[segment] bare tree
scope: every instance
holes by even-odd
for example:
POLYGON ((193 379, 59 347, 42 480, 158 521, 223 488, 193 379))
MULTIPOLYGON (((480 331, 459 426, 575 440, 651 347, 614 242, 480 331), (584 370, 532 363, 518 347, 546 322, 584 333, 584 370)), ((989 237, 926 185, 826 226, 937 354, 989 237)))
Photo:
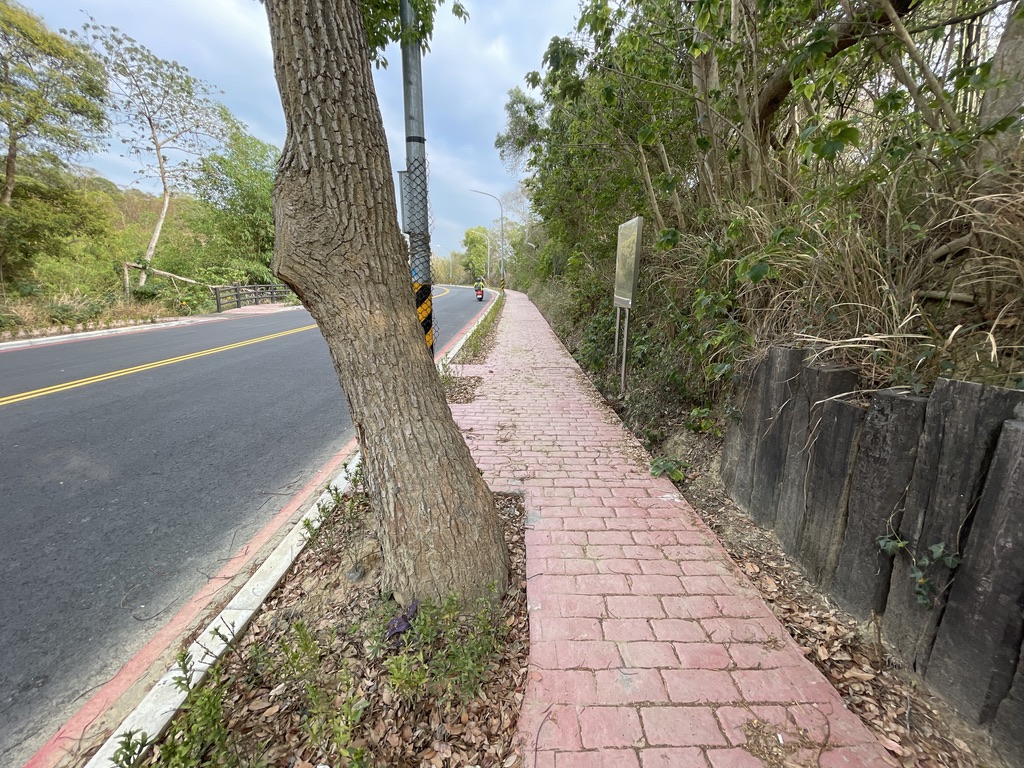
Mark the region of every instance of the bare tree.
POLYGON ((161 181, 162 205, 145 253, 142 258, 138 285, 144 286, 169 208, 173 191, 192 167, 192 163, 223 138, 225 129, 221 116, 222 108, 212 98, 214 90, 210 85, 192 76, 184 65, 159 58, 150 50, 116 28, 97 24, 92 18, 84 27, 81 37, 89 41, 103 59, 107 69, 112 107, 121 129, 120 136, 128 151, 143 164, 145 174, 161 181))

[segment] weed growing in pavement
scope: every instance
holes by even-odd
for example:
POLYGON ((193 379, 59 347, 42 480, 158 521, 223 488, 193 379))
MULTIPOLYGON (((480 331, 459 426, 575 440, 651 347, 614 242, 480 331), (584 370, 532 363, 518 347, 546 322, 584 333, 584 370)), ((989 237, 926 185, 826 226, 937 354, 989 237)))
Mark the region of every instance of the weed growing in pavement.
POLYGON ((437 366, 438 372, 442 386, 446 391, 453 385, 458 376, 454 371, 451 362, 444 358, 437 366))
POLYGON ((130 730, 121 734, 117 749, 112 757, 112 763, 119 768, 131 768, 137 765, 145 751, 149 747, 150 742, 146 733, 140 730, 130 730))
POLYGON ((304 534, 307 542, 323 549, 345 555, 354 560, 358 534, 365 529, 369 508, 365 487, 365 476, 361 462, 354 468, 347 468, 345 476, 347 490, 343 492, 332 484, 326 488, 329 499, 318 502, 316 516, 303 520, 304 534), (327 520, 331 521, 331 525, 324 525, 327 520))
MULTIPOLYGON (((202 685, 188 689, 188 695, 179 715, 172 723, 167 734, 155 747, 154 753, 145 764, 164 768, 198 768, 209 765, 225 766, 231 768, 257 765, 242 760, 224 716, 225 699, 229 683, 220 666, 216 664, 202 685)), ((129 732, 124 734, 112 761, 119 768, 135 768, 148 745, 145 734, 129 732)), ((187 686, 192 670, 185 668, 182 675, 175 678, 175 684, 187 686)), ((184 660, 180 655, 179 664, 184 660)))

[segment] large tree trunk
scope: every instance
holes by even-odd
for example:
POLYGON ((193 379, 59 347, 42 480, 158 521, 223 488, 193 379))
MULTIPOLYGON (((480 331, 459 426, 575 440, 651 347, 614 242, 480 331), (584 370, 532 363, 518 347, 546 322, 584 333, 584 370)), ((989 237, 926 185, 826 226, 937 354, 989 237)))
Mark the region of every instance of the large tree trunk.
MULTIPOLYGON (((990 79, 994 85, 985 91, 981 104, 979 123, 982 129, 989 129, 1020 110, 1024 105, 1024 2, 1017 1, 1013 6, 991 64, 990 79)), ((1022 120, 1019 116, 1017 121, 1007 128, 983 139, 979 147, 977 160, 980 170, 992 177, 1004 176, 1008 172, 1008 168, 992 168, 1000 163, 1012 166, 1015 160, 1019 162, 1022 120)))
POLYGON ((365 34, 357 0, 266 0, 277 78, 286 117, 287 135, 274 196, 275 236, 273 271, 293 288, 319 324, 350 406, 362 449, 371 503, 377 516, 382 549, 384 585, 403 605, 415 598, 440 599, 453 592, 467 599, 483 595, 492 587, 502 594, 507 586, 508 559, 493 500, 452 417, 417 319, 404 243, 399 228, 386 138, 373 85, 365 34))

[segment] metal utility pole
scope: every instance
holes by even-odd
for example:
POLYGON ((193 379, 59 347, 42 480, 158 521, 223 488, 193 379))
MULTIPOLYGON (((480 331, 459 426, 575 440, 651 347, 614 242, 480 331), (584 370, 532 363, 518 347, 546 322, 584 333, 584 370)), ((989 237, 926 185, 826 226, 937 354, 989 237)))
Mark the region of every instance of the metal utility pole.
MULTIPOLYGON (((405 117, 407 168, 402 177, 403 225, 409 240, 411 274, 416 297, 417 314, 429 348, 433 353, 433 325, 431 292, 429 216, 421 60, 421 49, 419 43, 405 40, 402 45, 403 86, 405 117)), ((403 39, 416 25, 416 15, 409 0, 400 0, 400 17, 403 39)))

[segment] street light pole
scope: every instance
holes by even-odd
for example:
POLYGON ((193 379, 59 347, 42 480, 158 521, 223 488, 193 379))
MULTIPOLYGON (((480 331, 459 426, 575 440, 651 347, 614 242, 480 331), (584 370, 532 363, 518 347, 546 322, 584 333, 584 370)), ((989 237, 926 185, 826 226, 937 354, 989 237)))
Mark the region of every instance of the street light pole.
POLYGON ((504 262, 505 250, 504 217, 503 205, 500 199, 496 196, 490 193, 484 192, 478 190, 470 189, 469 191, 487 196, 494 199, 498 202, 501 214, 500 225, 501 237, 499 258, 501 282, 501 288, 504 292, 505 270, 505 266, 504 262))

